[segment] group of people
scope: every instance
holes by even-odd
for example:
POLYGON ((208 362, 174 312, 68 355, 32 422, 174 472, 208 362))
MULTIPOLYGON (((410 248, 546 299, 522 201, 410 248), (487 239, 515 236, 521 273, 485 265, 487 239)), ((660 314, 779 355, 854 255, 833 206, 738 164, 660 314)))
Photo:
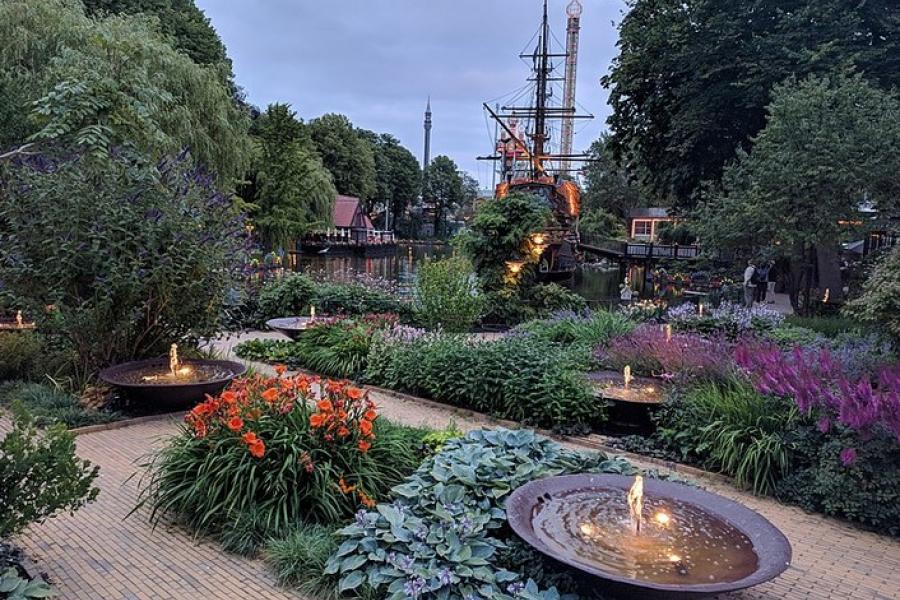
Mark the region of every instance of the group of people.
POLYGON ((767 296, 772 267, 774 263, 771 261, 760 261, 750 260, 747 267, 744 272, 743 282, 744 298, 744 304, 747 308, 751 308, 754 303, 764 303, 767 296))

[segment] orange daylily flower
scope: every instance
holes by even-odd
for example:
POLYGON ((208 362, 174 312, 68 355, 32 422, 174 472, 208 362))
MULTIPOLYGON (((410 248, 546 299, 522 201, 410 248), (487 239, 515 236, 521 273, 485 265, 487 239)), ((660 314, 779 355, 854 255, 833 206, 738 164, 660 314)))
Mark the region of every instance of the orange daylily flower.
POLYGON ((265 451, 265 445, 262 440, 258 440, 249 446, 249 451, 251 455, 255 458, 263 458, 265 451))
POLYGON ((365 440, 360 440, 358 444, 358 448, 362 453, 366 453, 371 447, 371 443, 365 440))
POLYGON ((333 405, 330 400, 324 399, 326 400, 320 400, 317 404, 318 409, 323 412, 331 412, 334 410, 333 405))
POLYGON ((278 399, 279 395, 278 389, 274 388, 269 388, 264 391, 261 395, 264 400, 268 402, 273 402, 278 399))
POLYGON ((343 476, 339 480, 338 485, 341 492, 345 495, 351 493, 356 489, 356 485, 349 486, 345 483, 343 476))
POLYGON ((324 419, 323 415, 317 414, 312 414, 310 417, 310 426, 314 428, 318 428, 322 426, 324 419))
POLYGON ((373 421, 377 418, 377 414, 375 410, 369 409, 371 410, 367 410, 364 414, 364 419, 371 421, 373 421))
POLYGON ((237 399, 237 394, 232 391, 226 391, 221 394, 221 400, 227 404, 232 404, 236 403, 237 399))
POLYGON ((359 428, 362 433, 367 436, 371 434, 373 430, 373 426, 371 421, 366 420, 362 420, 359 424, 359 428))
POLYGON ((254 432, 246 432, 242 437, 242 439, 246 444, 251 445, 259 441, 259 440, 254 432))
POLYGON ((357 493, 361 503, 368 508, 373 508, 376 506, 376 502, 363 491, 359 490, 357 493))
POLYGON ((349 435, 350 434, 350 430, 345 426, 341 426, 337 431, 337 435, 340 437, 345 437, 349 435))
POLYGON ((274 366, 274 370, 275 370, 279 377, 283 376, 286 371, 287 371, 287 367, 283 364, 279 364, 274 366))
POLYGON ((230 430, 235 431, 239 431, 243 428, 244 424, 243 420, 239 416, 235 416, 228 420, 227 426, 230 430))
POLYGON ((353 387, 349 387, 346 391, 348 397, 353 400, 358 400, 364 396, 365 392, 358 388, 353 387))

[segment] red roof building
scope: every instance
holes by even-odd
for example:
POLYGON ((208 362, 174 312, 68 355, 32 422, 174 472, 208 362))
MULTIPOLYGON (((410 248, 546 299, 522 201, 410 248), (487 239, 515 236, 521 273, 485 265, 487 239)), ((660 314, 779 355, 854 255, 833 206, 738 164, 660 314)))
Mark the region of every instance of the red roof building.
POLYGON ((350 196, 338 195, 336 198, 333 211, 333 219, 334 227, 339 230, 375 230, 374 226, 367 214, 363 211, 361 203, 358 198, 350 196))

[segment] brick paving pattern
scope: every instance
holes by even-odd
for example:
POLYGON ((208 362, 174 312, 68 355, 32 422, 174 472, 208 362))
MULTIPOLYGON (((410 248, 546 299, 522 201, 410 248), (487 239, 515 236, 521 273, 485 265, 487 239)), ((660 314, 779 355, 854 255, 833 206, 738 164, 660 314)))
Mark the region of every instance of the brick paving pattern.
MULTIPOLYGON (((193 540, 187 532, 172 525, 151 530, 144 511, 124 519, 136 501, 137 478, 128 479, 138 470, 136 463, 176 429, 173 420, 161 420, 108 431, 85 434, 78 437, 78 453, 102 467, 98 483, 102 491, 98 501, 73 515, 64 515, 32 529, 19 541, 34 560, 53 578, 63 599, 239 599, 301 598, 295 594, 279 589, 264 562, 227 555, 214 542, 193 540)), ((793 546, 793 564, 780 578, 749 590, 718 596, 729 600, 820 599, 887 600, 900 598, 900 542, 763 498, 751 496, 721 482, 703 481, 704 486, 760 512, 784 532, 793 546)), ((385 417, 404 424, 443 427, 452 419, 462 431, 497 424, 490 419, 448 407, 374 392, 373 397, 385 417)), ((233 340, 217 345, 228 354, 233 340)), ((581 448, 577 439, 566 444, 581 448)))

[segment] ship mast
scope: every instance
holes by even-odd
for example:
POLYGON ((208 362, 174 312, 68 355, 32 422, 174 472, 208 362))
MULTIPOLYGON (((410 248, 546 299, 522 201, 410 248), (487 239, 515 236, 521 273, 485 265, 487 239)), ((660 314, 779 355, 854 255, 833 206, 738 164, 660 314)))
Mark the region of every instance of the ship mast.
POLYGON ((543 162, 545 154, 545 147, 547 142, 546 119, 547 90, 549 66, 549 35, 548 12, 548 1, 544 0, 543 5, 543 17, 539 42, 540 50, 534 57, 536 73, 536 99, 534 123, 534 132, 532 136, 533 144, 532 177, 542 176, 544 172, 543 162))

